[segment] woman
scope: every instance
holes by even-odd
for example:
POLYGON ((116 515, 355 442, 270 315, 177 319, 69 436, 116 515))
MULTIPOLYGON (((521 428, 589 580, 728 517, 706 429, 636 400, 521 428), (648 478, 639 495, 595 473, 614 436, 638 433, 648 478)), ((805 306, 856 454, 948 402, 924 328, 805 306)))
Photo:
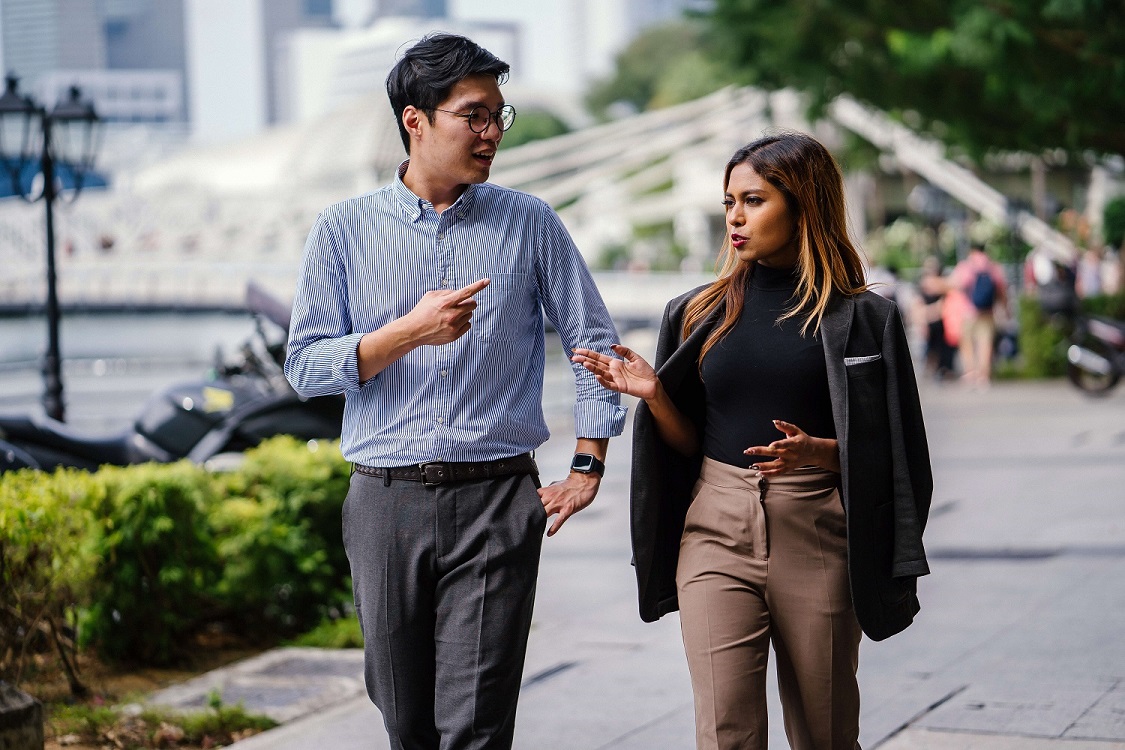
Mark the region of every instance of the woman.
POLYGON ((573 358, 593 372, 604 387, 643 399, 635 418, 632 493, 632 536, 642 618, 648 622, 678 608, 694 693, 698 748, 766 748, 765 671, 770 643, 775 652, 787 736, 793 749, 858 748, 859 697, 856 676, 861 630, 878 641, 907 627, 918 610, 914 579, 929 572, 921 540, 932 490, 927 444, 907 342, 896 305, 866 290, 860 256, 847 237, 841 174, 830 154, 810 136, 790 133, 763 138, 739 150, 726 166, 724 203, 728 228, 718 279, 668 303, 655 355, 658 372, 628 347, 614 347, 620 359, 580 348, 573 358))

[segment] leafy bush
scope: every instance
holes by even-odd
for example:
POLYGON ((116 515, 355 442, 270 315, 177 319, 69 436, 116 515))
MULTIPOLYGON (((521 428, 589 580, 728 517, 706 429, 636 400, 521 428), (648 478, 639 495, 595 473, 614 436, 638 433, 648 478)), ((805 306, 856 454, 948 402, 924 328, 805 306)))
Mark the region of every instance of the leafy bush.
POLYGON ((74 636, 77 607, 86 602, 95 564, 90 545, 86 543, 90 502, 101 497, 101 487, 85 473, 73 470, 59 472, 47 483, 37 471, 25 470, 5 475, 0 485, 0 678, 16 684, 21 682, 33 654, 56 650, 68 677, 72 693, 80 694, 86 691, 77 674, 75 661, 76 643, 74 636))
POLYGON ((158 666, 175 662, 187 653, 201 627, 221 624, 248 635, 274 639, 312 627, 323 618, 339 617, 351 595, 348 566, 341 539, 340 510, 348 488, 349 468, 335 445, 275 438, 248 452, 241 468, 228 474, 214 474, 188 463, 106 467, 93 474, 65 469, 51 474, 29 470, 0 474, 0 676, 16 684, 27 678, 28 655, 56 649, 72 677, 72 693, 83 690, 72 667, 76 641, 91 646, 108 659, 158 666))
POLYGON ((1020 362, 1012 375, 1025 378, 1046 378, 1063 376, 1066 371, 1065 343, 1067 332, 1062 322, 1045 314, 1035 297, 1024 296, 1019 299, 1018 306, 1020 362))
POLYGON ((1112 295, 1103 295, 1084 298, 1081 302, 1082 309, 1086 314, 1110 317, 1120 320, 1125 320, 1125 290, 1112 295))
POLYGON ((1108 201, 1103 212, 1103 231, 1105 242, 1108 246, 1117 248, 1122 247, 1125 242, 1125 194, 1108 201))
POLYGON ((83 623, 83 640, 96 643, 101 653, 114 659, 160 665, 175 662, 188 645, 188 636, 201 624, 210 608, 209 594, 221 573, 213 537, 207 522, 206 509, 215 502, 213 478, 205 470, 187 462, 166 465, 151 464, 121 468, 105 467, 96 474, 105 484, 105 496, 92 507, 99 531, 94 547, 99 561, 91 591, 92 604, 83 623))
POLYGON ((362 648, 364 644, 361 627, 353 611, 349 616, 335 619, 325 619, 314 629, 294 639, 290 645, 305 647, 318 648, 362 648))
POLYGON ((292 634, 312 627, 350 597, 349 566, 343 547, 340 510, 348 490, 349 467, 332 444, 314 442, 304 443, 288 436, 271 440, 249 454, 240 470, 222 479, 224 501, 214 507, 211 517, 225 571, 216 591, 236 627, 246 633, 292 634))

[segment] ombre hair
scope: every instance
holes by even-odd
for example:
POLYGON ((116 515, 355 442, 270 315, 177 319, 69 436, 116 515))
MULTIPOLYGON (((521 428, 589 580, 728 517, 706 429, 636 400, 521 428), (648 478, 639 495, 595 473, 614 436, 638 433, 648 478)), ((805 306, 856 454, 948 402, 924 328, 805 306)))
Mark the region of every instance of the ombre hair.
MULTIPOLYGON (((792 306, 777 321, 803 315, 802 336, 818 330, 832 295, 854 296, 866 290, 864 266, 860 253, 848 238, 842 176, 836 161, 823 145, 810 136, 795 131, 762 137, 738 150, 726 165, 723 190, 728 186, 732 170, 738 165, 746 164, 783 194, 795 225, 795 238, 799 245, 797 287, 792 306)), ((719 307, 724 309, 723 321, 704 342, 699 360, 736 325, 742 314, 747 283, 754 266, 739 259, 727 234, 716 267, 718 279, 690 301, 685 310, 682 334, 684 338, 719 307)))

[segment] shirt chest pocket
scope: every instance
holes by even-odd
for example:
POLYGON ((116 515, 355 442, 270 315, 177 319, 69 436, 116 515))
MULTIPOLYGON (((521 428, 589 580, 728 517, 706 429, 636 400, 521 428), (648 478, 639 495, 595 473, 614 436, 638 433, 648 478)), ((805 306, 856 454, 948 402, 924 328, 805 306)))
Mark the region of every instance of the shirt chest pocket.
POLYGON ((527 274, 509 273, 489 273, 490 284, 475 296, 478 306, 472 318, 472 329, 477 337, 484 340, 504 340, 525 336, 540 319, 538 314, 537 303, 531 276, 527 274))

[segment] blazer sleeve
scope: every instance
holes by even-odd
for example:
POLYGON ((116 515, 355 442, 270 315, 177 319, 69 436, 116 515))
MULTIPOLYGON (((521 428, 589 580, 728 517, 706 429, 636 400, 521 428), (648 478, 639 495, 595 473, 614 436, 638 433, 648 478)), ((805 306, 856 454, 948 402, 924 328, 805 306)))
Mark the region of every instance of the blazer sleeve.
POLYGON ((897 306, 893 306, 883 334, 884 354, 888 361, 887 403, 892 451, 895 531, 895 540, 891 570, 893 577, 914 577, 929 574, 929 569, 922 541, 922 535, 927 521, 933 490, 933 481, 925 429, 917 384, 904 327, 897 306))

